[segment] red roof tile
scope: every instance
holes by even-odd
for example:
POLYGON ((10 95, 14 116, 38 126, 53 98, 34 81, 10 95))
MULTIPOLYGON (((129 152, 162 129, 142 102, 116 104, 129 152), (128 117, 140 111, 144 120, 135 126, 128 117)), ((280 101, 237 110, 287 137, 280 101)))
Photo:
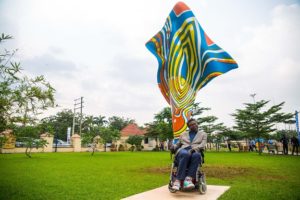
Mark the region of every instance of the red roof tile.
POLYGON ((139 135, 143 135, 147 132, 145 130, 141 129, 135 124, 129 124, 121 130, 121 136, 126 136, 139 135))

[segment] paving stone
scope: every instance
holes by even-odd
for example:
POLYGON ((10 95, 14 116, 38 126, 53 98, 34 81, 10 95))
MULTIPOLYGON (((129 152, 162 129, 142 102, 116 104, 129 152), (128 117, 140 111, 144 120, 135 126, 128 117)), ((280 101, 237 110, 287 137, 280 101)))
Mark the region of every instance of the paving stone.
POLYGON ((186 200, 191 200, 195 199, 200 200, 215 200, 218 198, 231 187, 227 186, 222 186, 208 185, 206 194, 201 194, 197 191, 188 191, 184 192, 180 191, 173 193, 169 192, 168 187, 167 185, 162 187, 158 188, 145 192, 134 195, 123 199, 124 200, 174 200, 178 199, 183 200, 188 199, 186 200))

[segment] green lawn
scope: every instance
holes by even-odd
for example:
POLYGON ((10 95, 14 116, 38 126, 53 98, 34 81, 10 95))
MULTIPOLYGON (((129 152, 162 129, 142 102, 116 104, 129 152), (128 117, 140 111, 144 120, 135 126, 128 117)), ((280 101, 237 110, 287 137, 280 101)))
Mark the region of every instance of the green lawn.
MULTIPOLYGON (((36 200, 40 199, 44 200, 75 199, 86 199, 93 200, 103 199, 107 200, 112 199, 118 199, 168 184, 171 160, 168 152, 108 152, 106 153, 97 153, 93 156, 88 153, 44 153, 34 154, 31 159, 27 158, 24 154, 0 154, 0 200, 20 199, 25 200, 29 199, 36 200)), ((300 156, 285 156, 279 155, 274 156, 265 154, 260 156, 255 153, 221 152, 206 152, 204 169, 207 175, 207 180, 208 184, 222 185, 227 185, 231 186, 230 190, 223 195, 220 199, 286 199, 291 200, 300 198, 300 156)))

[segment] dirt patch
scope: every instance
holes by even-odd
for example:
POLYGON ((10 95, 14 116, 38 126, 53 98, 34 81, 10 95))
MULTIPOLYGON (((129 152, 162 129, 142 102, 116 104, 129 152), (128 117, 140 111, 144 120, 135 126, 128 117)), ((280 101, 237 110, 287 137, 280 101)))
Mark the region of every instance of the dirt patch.
MULTIPOLYGON (((263 180, 267 181, 272 180, 284 180, 286 177, 278 175, 272 173, 267 171, 263 171, 260 169, 258 169, 250 167, 242 167, 226 166, 218 165, 220 166, 205 165, 202 169, 205 173, 207 177, 222 179, 233 179, 238 177, 249 176, 257 180, 263 180), (259 171, 261 173, 256 173, 259 171)), ((169 174, 171 169, 170 167, 153 167, 151 168, 144 168, 139 171, 143 173, 158 174, 169 174)))
POLYGON ((283 180, 288 178, 277 174, 274 174, 273 172, 251 167, 243 167, 225 166, 219 165, 221 166, 213 166, 207 165, 203 167, 203 170, 207 176, 208 177, 210 177, 222 179, 232 179, 238 177, 248 176, 252 179, 266 181, 283 180))
POLYGON ((163 174, 170 173, 171 168, 169 167, 154 167, 150 168, 147 168, 141 169, 141 172, 149 173, 154 174, 163 174))
POLYGON ((246 176, 252 174, 254 174, 255 170, 254 168, 238 167, 224 166, 220 165, 222 166, 205 166, 204 165, 203 170, 208 178, 209 177, 224 179, 230 179, 241 176, 246 176))
MULTIPOLYGON (((234 177, 246 175, 251 174, 251 171, 255 169, 249 168, 232 167, 226 166, 204 166, 203 169, 207 177, 222 178, 234 178, 234 177)), ((166 174, 170 173, 171 168, 169 167, 154 167, 150 168, 145 168, 141 169, 141 172, 145 173, 158 174, 166 174)))

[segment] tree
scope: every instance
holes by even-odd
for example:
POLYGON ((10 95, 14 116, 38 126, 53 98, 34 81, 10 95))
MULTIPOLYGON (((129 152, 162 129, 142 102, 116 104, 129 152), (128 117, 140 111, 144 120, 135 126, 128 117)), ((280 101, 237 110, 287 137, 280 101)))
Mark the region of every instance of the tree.
POLYGON ((25 151, 25 155, 30 158, 32 157, 31 154, 32 149, 35 148, 37 149, 45 147, 48 143, 47 141, 43 139, 39 139, 40 135, 42 132, 40 126, 30 126, 26 125, 28 126, 15 126, 14 128, 14 132, 17 138, 17 142, 18 141, 24 142, 24 145, 26 149, 25 151))
MULTIPOLYGON (((147 131, 146 136, 151 137, 156 139, 158 138, 163 141, 167 140, 168 139, 173 139, 172 118, 171 108, 169 107, 164 107, 159 113, 155 114, 153 122, 149 123, 146 124, 147 128, 147 131)), ((204 112, 205 111, 210 110, 210 108, 202 107, 199 106, 200 103, 195 103, 192 107, 192 117, 196 119, 199 125, 199 129, 204 131, 209 134, 208 135, 208 139, 211 143, 213 138, 212 133, 216 131, 220 131, 226 128, 225 127, 222 122, 217 124, 216 123, 217 117, 213 116, 200 117, 204 112)))
POLYGON ((170 107, 166 107, 162 109, 159 113, 155 114, 154 118, 156 121, 165 122, 169 124, 172 124, 172 116, 171 109, 170 107))
POLYGON ((94 151, 97 144, 100 143, 104 144, 104 151, 106 151, 106 144, 115 141, 120 138, 120 133, 119 129, 121 129, 129 123, 134 122, 134 120, 126 120, 123 118, 115 116, 110 118, 109 119, 109 124, 105 117, 100 115, 98 117, 88 116, 84 117, 83 128, 83 133, 82 138, 83 136, 82 144, 91 144, 93 149, 93 151, 92 156, 94 153, 94 151))
POLYGON ((144 124, 146 125, 146 131, 145 136, 148 137, 154 138, 157 143, 157 139, 158 140, 160 134, 162 133, 158 126, 158 122, 156 121, 148 123, 144 124))
POLYGON ((24 126, 26 127, 20 126, 15 126, 14 131, 15 136, 16 134, 17 140, 22 140, 22 138, 26 138, 30 137, 29 138, 37 139, 41 136, 40 135, 42 132, 39 126, 24 126))
POLYGON ((172 120, 172 115, 171 108, 169 107, 165 107, 157 114, 156 114, 154 118, 156 123, 156 130, 159 132, 158 137, 161 141, 165 141, 168 139, 173 139, 173 135, 172 120))
POLYGON ((200 107, 199 104, 201 103, 195 103, 192 108, 193 112, 192 117, 196 119, 198 123, 199 129, 205 132, 208 136, 207 141, 209 145, 210 150, 211 148, 211 143, 215 142, 216 143, 216 147, 218 147, 219 144, 223 137, 220 133, 226 129, 226 128, 223 123, 217 123, 218 118, 215 116, 211 115, 205 116, 201 116, 203 115, 205 111, 207 111, 211 110, 211 108, 205 107, 200 107), (217 134, 212 134, 215 133, 217 134))
MULTIPOLYGON (((34 124, 37 120, 36 116, 43 110, 45 110, 49 107, 55 107, 55 102, 54 97, 55 89, 47 82, 43 76, 39 76, 32 78, 30 78, 25 75, 21 73, 22 70, 19 62, 12 62, 11 59, 13 57, 17 50, 11 52, 3 49, 0 53, 0 117, 0 131, 6 129, 8 125, 16 123, 20 123, 24 126, 27 124, 34 124)), ((7 40, 13 37, 3 34, 0 37, 0 44, 7 40)))
POLYGON ((294 136, 297 137, 297 131, 295 130, 276 130, 276 133, 270 136, 271 139, 276 139, 274 140, 280 141, 280 140, 283 136, 284 135, 288 138, 290 139, 291 138, 294 136))
POLYGON ((143 139, 143 136, 135 135, 131 136, 129 136, 129 137, 126 141, 126 143, 131 144, 129 145, 133 145, 131 146, 135 148, 133 148, 131 148, 131 152, 132 151, 135 149, 138 151, 139 151, 143 148, 141 148, 141 144, 143 139))
POLYGON ((26 148, 25 155, 29 157, 30 159, 31 157, 31 152, 33 148, 37 148, 36 149, 45 147, 48 143, 46 140, 42 139, 36 139, 29 137, 25 138, 24 137, 25 146, 26 148))
POLYGON ((205 112, 204 111, 212 110, 210 108, 206 107, 202 107, 198 106, 200 105, 200 102, 197 102, 193 104, 192 109, 192 117, 196 119, 200 117, 196 117, 201 115, 205 112))
POLYGON ((109 122, 109 126, 112 128, 120 131, 129 124, 134 123, 135 123, 135 120, 133 119, 126 118, 128 119, 126 119, 122 117, 114 116, 113 117, 109 117, 108 122, 109 122))
POLYGON ((97 146, 97 144, 101 143, 100 142, 100 136, 97 136, 93 138, 92 143, 92 156, 93 156, 97 146))
POLYGON ((82 128, 82 132, 85 134, 89 134, 93 129, 96 125, 94 123, 94 118, 91 114, 90 116, 85 116, 83 117, 82 128))
POLYGON ((82 129, 83 133, 85 134, 89 134, 93 133, 100 127, 104 127, 108 122, 105 118, 105 116, 98 115, 100 116, 96 117, 95 117, 91 115, 90 116, 86 116, 83 118, 82 129))
POLYGON ((93 156, 96 149, 98 143, 100 143, 100 137, 99 135, 95 136, 94 136, 91 134, 84 134, 81 141, 81 144, 86 145, 91 145, 92 150, 92 154, 91 155, 93 156))
POLYGON ((245 134, 239 131, 227 128, 225 128, 220 134, 224 137, 228 139, 226 140, 241 140, 245 138, 245 134))
POLYGON ((107 117, 103 116, 99 115, 99 116, 93 118, 93 123, 96 125, 102 127, 100 126, 105 126, 108 122, 105 118, 107 117))
POLYGON ((166 141, 168 138, 169 140, 173 139, 172 119, 172 116, 170 107, 164 107, 159 113, 155 114, 154 119, 154 121, 146 124, 147 128, 146 136, 154 138, 156 141, 157 143, 157 139, 158 139, 162 141, 166 141))
POLYGON ((100 139, 100 143, 104 144, 104 150, 106 153, 106 145, 107 143, 115 141, 119 139, 120 137, 120 131, 112 128, 110 127, 99 127, 99 133, 100 139))
POLYGON ((71 109, 65 109, 61 111, 52 116, 44 118, 41 120, 40 127, 42 132, 48 132, 54 134, 55 134, 56 138, 59 139, 66 141, 67 139, 67 131, 68 127, 72 127, 73 122, 73 118, 74 114, 71 109))
MULTIPOLYGON (((97 146, 97 144, 103 142, 105 146, 105 152, 106 150, 106 141, 102 140, 101 141, 100 134, 100 129, 102 130, 103 126, 104 128, 107 123, 107 120, 105 120, 105 116, 98 115, 100 116, 96 117, 95 117, 91 115, 89 116, 85 116, 83 121, 82 128, 83 132, 82 137, 82 141, 80 142, 84 145, 91 145, 92 150, 92 154, 93 156, 97 146)), ((105 133, 101 136, 106 137, 107 137, 105 133)), ((106 138, 109 139, 111 138, 106 138)))
POLYGON ((91 115, 89 116, 85 116, 83 120, 82 127, 83 134, 82 135, 82 139, 81 141, 82 145, 90 145, 90 146, 92 149, 92 154, 90 155, 94 155, 95 149, 96 151, 97 144, 101 142, 100 134, 100 130, 102 126, 103 128, 106 122, 105 117, 100 115, 99 117, 95 117, 91 115))
MULTIPOLYGON (((234 128, 240 131, 245 134, 249 138, 264 138, 268 137, 270 133, 274 132, 276 129, 274 127, 276 123, 293 123, 293 113, 287 113, 287 114, 280 112, 285 102, 275 105, 271 106, 270 108, 266 108, 269 101, 262 100, 257 102, 251 103, 244 103, 245 107, 244 109, 236 109, 236 112, 231 115, 235 118, 236 127, 235 125, 234 128)), ((259 149, 261 146, 259 143, 259 149)), ((261 148, 259 152, 261 153, 261 148)))

